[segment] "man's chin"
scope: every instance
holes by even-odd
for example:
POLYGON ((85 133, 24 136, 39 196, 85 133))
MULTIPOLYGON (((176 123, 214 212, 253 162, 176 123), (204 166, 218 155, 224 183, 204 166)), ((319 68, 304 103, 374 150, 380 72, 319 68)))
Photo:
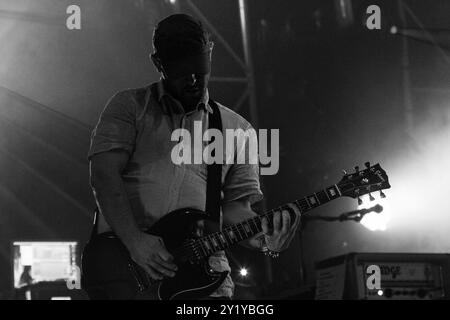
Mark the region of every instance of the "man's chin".
POLYGON ((204 91, 205 90, 200 89, 194 90, 187 89, 183 91, 183 94, 187 96, 188 97, 196 97, 196 98, 201 96, 204 91))
POLYGON ((191 102, 197 102, 201 99, 202 95, 202 91, 200 90, 196 91, 187 91, 183 92, 183 100, 191 102))
POLYGON ((200 101, 201 95, 196 96, 188 95, 183 95, 181 102, 182 102, 183 106, 189 108, 187 109, 192 109, 196 107, 200 101))
POLYGON ((186 99, 199 99, 201 96, 201 91, 185 91, 187 92, 183 92, 185 93, 183 94, 186 99))

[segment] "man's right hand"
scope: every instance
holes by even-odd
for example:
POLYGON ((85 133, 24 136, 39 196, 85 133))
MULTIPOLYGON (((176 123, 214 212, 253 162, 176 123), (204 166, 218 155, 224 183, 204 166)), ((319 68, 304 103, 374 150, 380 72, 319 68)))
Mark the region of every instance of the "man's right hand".
POLYGON ((165 248, 162 238, 142 232, 141 231, 135 239, 127 244, 132 259, 145 270, 146 270, 152 279, 157 280, 162 280, 164 276, 174 277, 178 267, 173 262, 173 257, 165 248))

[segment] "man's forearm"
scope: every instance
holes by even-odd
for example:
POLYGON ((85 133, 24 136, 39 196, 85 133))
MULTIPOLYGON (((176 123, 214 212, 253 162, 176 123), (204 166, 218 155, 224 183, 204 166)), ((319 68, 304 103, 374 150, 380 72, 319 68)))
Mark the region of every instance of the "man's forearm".
POLYGON ((140 231, 132 212, 129 201, 126 194, 122 179, 119 175, 110 175, 91 179, 91 184, 97 204, 100 210, 107 222, 118 236, 126 245, 132 242, 139 233, 140 231))

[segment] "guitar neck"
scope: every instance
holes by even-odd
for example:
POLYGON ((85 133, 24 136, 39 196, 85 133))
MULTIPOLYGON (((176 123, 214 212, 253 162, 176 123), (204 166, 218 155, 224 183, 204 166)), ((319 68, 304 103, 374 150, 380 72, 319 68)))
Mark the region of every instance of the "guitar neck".
MULTIPOLYGON (((225 226, 222 230, 197 239, 198 245, 202 250, 205 257, 210 255, 218 251, 223 250, 237 243, 253 237, 261 232, 262 232, 261 220, 265 217, 267 218, 270 228, 274 213, 289 208, 287 204, 262 214, 233 225, 225 226)), ((327 188, 292 202, 300 210, 301 214, 320 206, 342 196, 337 184, 327 188)))

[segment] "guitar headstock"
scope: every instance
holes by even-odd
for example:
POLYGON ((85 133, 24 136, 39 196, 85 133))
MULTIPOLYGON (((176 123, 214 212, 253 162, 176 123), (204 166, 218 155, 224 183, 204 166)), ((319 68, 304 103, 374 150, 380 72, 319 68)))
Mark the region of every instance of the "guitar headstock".
POLYGON ((366 169, 359 170, 359 167, 355 167, 355 173, 345 174, 343 178, 337 184, 340 190, 342 196, 357 198, 361 203, 360 196, 369 194, 372 201, 373 199, 371 192, 380 191, 380 195, 383 199, 385 196, 382 190, 391 188, 389 183, 387 174, 381 167, 379 164, 371 166, 369 162, 365 163, 366 169))

